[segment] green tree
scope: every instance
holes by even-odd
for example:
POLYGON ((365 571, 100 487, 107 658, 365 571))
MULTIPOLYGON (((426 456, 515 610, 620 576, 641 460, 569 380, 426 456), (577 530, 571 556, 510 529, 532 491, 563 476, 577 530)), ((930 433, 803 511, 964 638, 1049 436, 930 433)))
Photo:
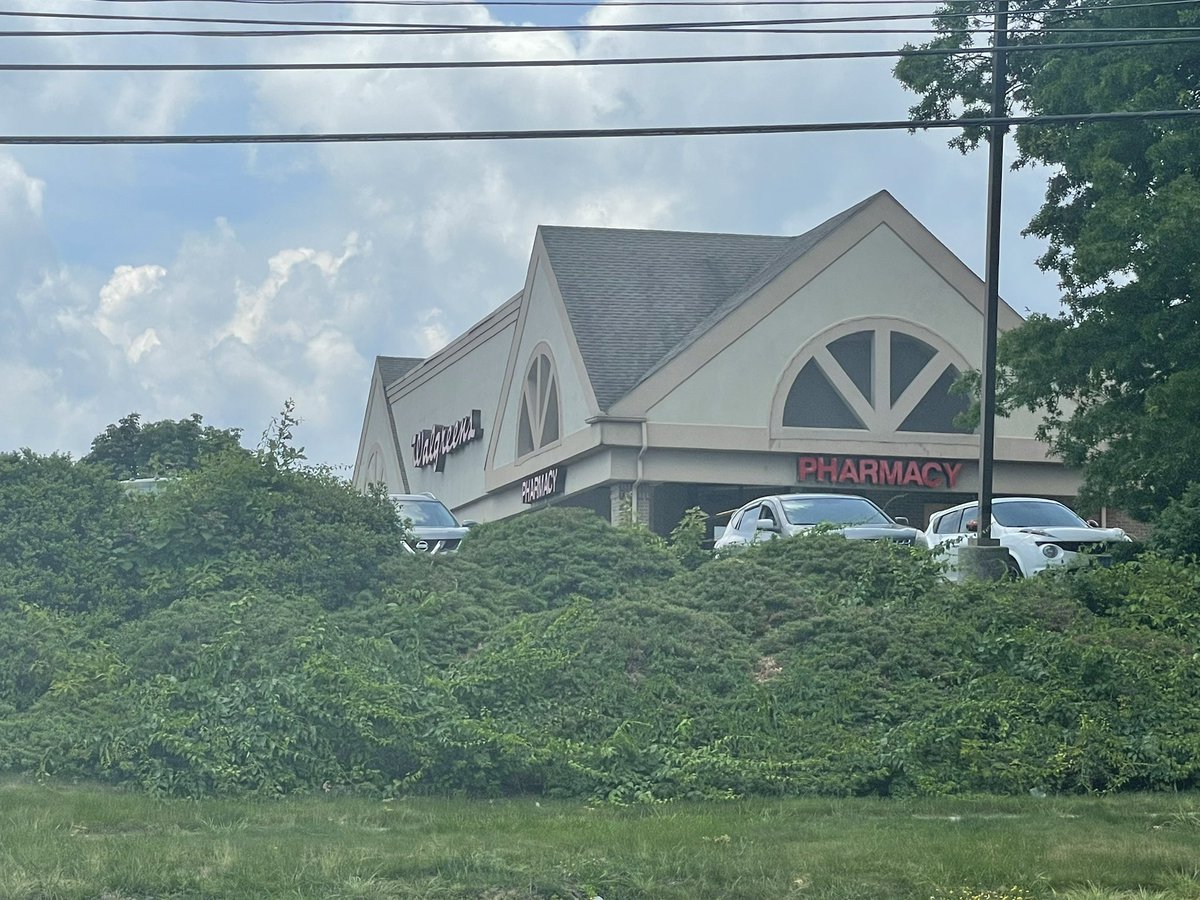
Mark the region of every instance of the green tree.
MULTIPOLYGON (((1049 241, 1039 266, 1060 276, 1064 310, 1057 316, 1036 315, 1000 340, 1000 406, 1048 410, 1039 434, 1068 464, 1083 468, 1085 500, 1116 505, 1149 517, 1180 495, 1195 472, 1200 435, 1200 330, 1197 312, 1200 271, 1200 128, 1192 118, 1017 127, 1018 167, 1038 163, 1051 167, 1044 203, 1024 232, 1049 241)), ((1191 5, 1020 1, 1011 5, 1011 44, 1016 47, 1067 45, 1063 49, 1008 53, 1010 80, 1007 90, 1010 111, 1039 115, 1200 108, 1200 47, 1193 43, 1071 50, 1070 43, 1158 38, 1200 23, 1200 11, 1191 5)), ((990 60, 986 55, 906 57, 895 68, 897 78, 922 98, 910 111, 915 118, 987 115, 991 91, 990 60)), ((994 3, 973 1, 943 7, 934 22, 940 34, 924 48, 957 49, 972 46, 971 28, 989 27, 994 3)), ((960 132, 950 143, 965 152, 984 139, 980 129, 960 132)))
POLYGON ((382 499, 358 494, 347 482, 320 468, 279 468, 276 455, 225 454, 205 459, 200 468, 174 480, 141 504, 143 554, 139 561, 147 581, 164 586, 152 602, 162 606, 201 586, 246 589, 262 587, 309 596, 333 608, 363 592, 374 593, 388 582, 387 565, 404 558, 403 535, 392 506, 382 499))
POLYGON ((227 451, 244 450, 240 445, 241 429, 222 429, 204 425, 200 413, 177 421, 165 420, 143 424, 139 413, 131 412, 94 439, 85 460, 108 468, 119 479, 165 476, 197 468, 204 457, 227 451))

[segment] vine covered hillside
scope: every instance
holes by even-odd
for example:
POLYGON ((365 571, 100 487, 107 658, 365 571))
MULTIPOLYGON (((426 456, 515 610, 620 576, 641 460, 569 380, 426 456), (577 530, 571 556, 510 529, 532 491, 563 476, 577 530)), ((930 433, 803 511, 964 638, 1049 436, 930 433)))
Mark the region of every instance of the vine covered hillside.
POLYGON ((763 795, 906 795, 1187 789, 1200 778, 1200 572, 1194 557, 1145 552, 1113 566, 1002 584, 949 585, 920 551, 823 535, 773 542, 721 560, 698 553, 691 526, 665 542, 639 529, 613 528, 580 509, 554 508, 475 528, 456 557, 412 556, 401 549, 402 527, 384 498, 360 496, 334 476, 262 453, 214 453, 151 496, 126 496, 98 465, 25 452, 0 456, 0 767, 7 774, 95 780, 174 797, 331 791, 497 795, 523 793, 624 803, 763 795))

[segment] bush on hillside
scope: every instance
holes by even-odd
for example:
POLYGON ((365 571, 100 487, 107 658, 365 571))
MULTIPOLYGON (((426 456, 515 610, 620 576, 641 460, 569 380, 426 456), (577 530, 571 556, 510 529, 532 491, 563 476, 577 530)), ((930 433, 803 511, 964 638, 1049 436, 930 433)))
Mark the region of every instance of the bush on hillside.
POLYGON ((1106 569, 1097 566, 1004 584, 948 584, 928 556, 911 548, 818 535, 754 546, 733 557, 702 560, 639 529, 612 528, 590 513, 560 508, 479 527, 452 558, 404 553, 394 512, 380 498, 362 497, 326 472, 302 469, 281 435, 265 452, 212 457, 156 495, 130 499, 88 465, 23 452, 0 460, 0 771, 100 779, 169 795, 274 794, 336 787, 375 792, 538 793, 621 802, 763 794, 907 794, 1193 788, 1200 780, 1200 569, 1194 557, 1148 553, 1106 569))
POLYGON ((128 503, 122 490, 101 467, 78 463, 63 455, 42 456, 25 450, 15 453, 0 453, 0 607, 10 607, 19 602, 35 603, 48 608, 78 612, 124 606, 133 583, 122 563, 134 539, 131 533, 128 503))
POLYGON ((192 797, 250 792, 268 795, 315 790, 330 785, 389 790, 418 780, 440 751, 434 735, 455 718, 440 700, 445 693, 387 641, 350 638, 329 625, 315 601, 269 596, 211 598, 202 608, 183 603, 123 629, 115 652, 104 643, 76 644, 72 666, 61 668, 41 697, 22 713, 9 716, 0 745, 0 768, 66 777, 87 777, 134 785, 157 794, 192 797), (185 633, 183 648, 171 647, 168 638, 177 628, 185 633), (81 670, 111 677, 80 679, 76 671, 81 670))
POLYGON ((394 509, 382 499, 360 495, 347 483, 320 469, 282 468, 263 455, 232 453, 206 457, 199 468, 168 483, 160 492, 145 498, 138 569, 153 589, 152 606, 176 600, 193 590, 230 590, 258 586, 273 591, 315 597, 327 608, 342 605, 361 593, 376 597, 388 581, 388 565, 405 554, 394 509))
POLYGON ((574 595, 602 599, 634 593, 641 585, 660 581, 678 571, 679 564, 660 538, 640 528, 614 528, 590 510, 567 507, 551 508, 474 528, 458 556, 488 570, 502 583, 530 591, 548 608, 560 607, 574 595))

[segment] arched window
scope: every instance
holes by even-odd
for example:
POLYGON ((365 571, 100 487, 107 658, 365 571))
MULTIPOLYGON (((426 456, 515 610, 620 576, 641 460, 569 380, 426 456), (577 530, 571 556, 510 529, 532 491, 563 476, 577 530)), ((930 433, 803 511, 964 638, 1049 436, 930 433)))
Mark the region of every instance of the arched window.
POLYGON ((385 469, 382 454, 382 449, 377 443, 371 450, 364 467, 364 477, 367 484, 386 485, 385 469))
POLYGON ((523 457, 557 442, 560 436, 561 414, 555 368, 548 351, 535 352, 524 379, 519 412, 517 456, 523 457))
POLYGON ((967 400, 948 391, 966 363, 942 340, 918 327, 898 320, 879 320, 842 325, 817 338, 796 357, 785 378, 791 377, 777 421, 785 428, 846 429, 877 433, 903 432, 959 434, 971 431, 955 424, 954 419, 967 408, 967 400))

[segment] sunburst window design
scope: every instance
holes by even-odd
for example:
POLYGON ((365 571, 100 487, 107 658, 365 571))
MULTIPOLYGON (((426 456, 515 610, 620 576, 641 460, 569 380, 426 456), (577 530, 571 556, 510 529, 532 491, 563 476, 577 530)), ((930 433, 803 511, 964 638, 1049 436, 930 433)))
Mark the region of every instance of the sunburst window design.
POLYGON ((798 369, 784 399, 781 424, 785 427, 859 430, 868 432, 969 433, 953 421, 967 407, 967 399, 951 394, 949 388, 961 371, 961 359, 947 347, 940 347, 910 332, 914 330, 897 321, 880 323, 850 331, 843 329, 826 339, 820 339, 796 359, 798 369))
POLYGON ((555 368, 549 355, 545 352, 538 352, 534 357, 524 379, 518 424, 518 456, 523 457, 559 441, 561 412, 555 368))

